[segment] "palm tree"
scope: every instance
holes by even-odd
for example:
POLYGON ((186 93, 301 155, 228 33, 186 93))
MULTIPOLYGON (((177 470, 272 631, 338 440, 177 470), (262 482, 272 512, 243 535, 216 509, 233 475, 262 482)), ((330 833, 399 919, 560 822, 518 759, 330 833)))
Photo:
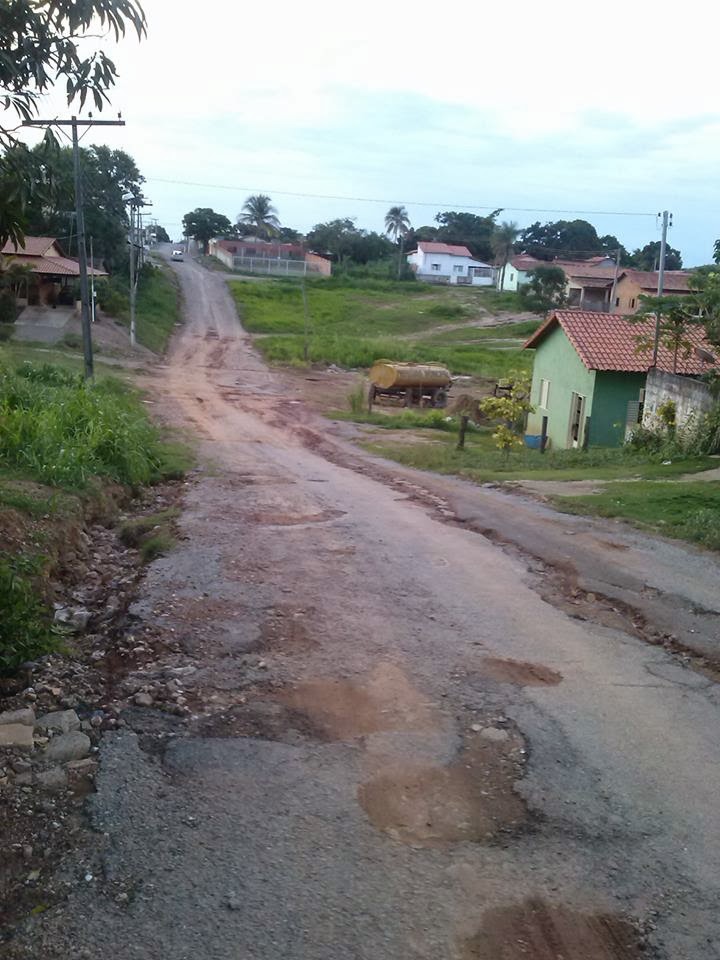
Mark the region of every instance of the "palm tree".
POLYGON ((514 251, 514 246, 519 234, 518 223, 512 222, 503 222, 495 226, 491 239, 491 245, 497 260, 502 266, 499 289, 503 290, 506 266, 510 258, 514 251))
POLYGON ((253 227, 257 236, 269 238, 275 235, 280 226, 276 208, 272 205, 270 196, 261 194, 249 196, 244 203, 241 214, 237 217, 239 222, 253 227))
POLYGON ((397 275, 399 280, 401 276, 403 259, 404 245, 405 238, 410 228, 410 223, 407 211, 404 206, 393 206, 388 211, 385 217, 385 232, 399 243, 398 271, 397 275))

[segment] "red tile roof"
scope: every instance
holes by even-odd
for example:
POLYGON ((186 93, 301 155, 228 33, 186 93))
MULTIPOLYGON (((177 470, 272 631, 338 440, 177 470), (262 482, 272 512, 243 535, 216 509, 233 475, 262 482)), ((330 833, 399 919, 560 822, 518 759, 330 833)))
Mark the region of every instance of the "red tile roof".
POLYGON ((36 237, 26 236, 23 245, 18 246, 11 240, 6 241, 0 253, 4 255, 10 255, 19 254, 34 257, 41 257, 46 254, 51 247, 58 242, 54 238, 44 237, 36 237))
POLYGON ((425 253, 433 254, 448 254, 454 256, 460 256, 472 258, 472 255, 466 246, 457 245, 453 245, 437 242, 420 241, 418 244, 418 249, 425 253))
MULTIPOLYGON (((7 257, 9 262, 25 265, 31 268, 30 273, 48 275, 79 276, 79 262, 71 258, 61 257, 51 257, 20 255, 7 257)), ((107 276, 106 272, 98 268, 93 269, 88 265, 88 275, 107 276)))
MULTIPOLYGON (((620 278, 626 277, 635 282, 644 290, 648 290, 655 294, 657 290, 658 280, 658 273, 651 271, 643 271, 631 269, 621 271, 620 278)), ((693 271, 665 271, 664 278, 664 292, 687 292, 689 288, 688 282, 693 271)))
MULTIPOLYGON (((648 319, 632 322, 627 317, 614 314, 574 310, 556 310, 526 343, 525 348, 536 348, 547 334, 559 326, 565 333, 584 365, 590 370, 632 372, 647 372, 652 364, 651 350, 638 350, 637 340, 639 336, 652 336, 654 329, 654 320, 648 319)), ((703 326, 691 326, 686 336, 695 348, 689 357, 678 356, 676 373, 688 375, 701 375, 711 368, 713 364, 703 361, 697 354, 697 348, 715 355, 715 364, 720 363, 717 353, 705 339, 703 326)), ((657 368, 669 372, 673 371, 673 352, 661 345, 658 354, 657 368)))

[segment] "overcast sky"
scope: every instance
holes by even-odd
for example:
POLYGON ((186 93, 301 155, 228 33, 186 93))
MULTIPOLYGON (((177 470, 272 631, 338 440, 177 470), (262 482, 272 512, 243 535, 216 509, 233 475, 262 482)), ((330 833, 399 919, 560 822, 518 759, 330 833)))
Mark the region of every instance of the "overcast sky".
POLYGON ((368 0, 361 4, 308 4, 278 0, 262 3, 222 0, 145 0, 149 36, 141 44, 129 36, 114 54, 122 78, 112 96, 113 111, 121 109, 128 126, 87 138, 126 149, 139 162, 156 215, 173 237, 180 235, 182 215, 196 206, 210 206, 234 220, 248 192, 270 193, 284 224, 306 231, 316 222, 340 216, 355 216, 359 226, 380 230, 389 204, 405 203, 414 226, 430 222, 439 209, 505 207, 502 217, 525 225, 536 220, 584 217, 631 248, 659 238, 656 211, 669 208, 675 216, 669 242, 682 250, 686 265, 708 262, 720 231, 718 165, 720 134, 717 70, 718 15, 714 4, 690 0, 681 5, 607 2, 590 7, 576 2, 489 4, 461 0, 452 4, 368 0), (317 194, 374 200, 299 197, 290 194, 317 194), (209 186, 163 183, 171 179, 209 186))

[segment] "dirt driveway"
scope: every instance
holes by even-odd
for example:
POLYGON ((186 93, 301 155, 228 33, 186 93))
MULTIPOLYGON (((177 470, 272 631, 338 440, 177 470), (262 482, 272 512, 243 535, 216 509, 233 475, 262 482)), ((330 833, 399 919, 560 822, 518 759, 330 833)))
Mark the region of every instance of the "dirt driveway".
POLYGON ((712 617, 708 565, 690 551, 649 553, 651 541, 554 515, 535 503, 404 471, 364 456, 328 433, 294 393, 256 357, 238 324, 222 278, 188 261, 179 265, 188 318, 154 387, 158 413, 198 436, 201 468, 187 487, 179 548, 151 566, 137 609, 138 626, 168 637, 168 658, 142 669, 176 676, 192 713, 185 721, 156 709, 128 709, 124 730, 104 737, 98 792, 90 802, 97 849, 66 869, 73 882, 66 902, 33 919, 17 942, 17 956, 131 960, 339 960, 637 960, 640 956, 700 960, 720 956, 719 715, 714 676, 685 666, 680 656, 643 640, 641 621, 688 603, 687 616, 712 617), (647 586, 637 627, 628 608, 587 596, 592 572, 605 594, 647 586), (534 542, 502 548, 500 527, 533 515, 534 542), (560 580, 548 564, 567 542, 560 580), (592 537, 606 563, 592 565, 592 537))

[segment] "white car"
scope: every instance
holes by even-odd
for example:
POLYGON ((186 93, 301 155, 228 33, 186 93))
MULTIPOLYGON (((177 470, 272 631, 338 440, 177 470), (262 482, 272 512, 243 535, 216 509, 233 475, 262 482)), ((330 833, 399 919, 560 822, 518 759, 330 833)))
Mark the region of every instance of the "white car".
POLYGON ((184 253, 182 249, 173 249, 171 256, 171 260, 182 262, 184 259, 184 253))

